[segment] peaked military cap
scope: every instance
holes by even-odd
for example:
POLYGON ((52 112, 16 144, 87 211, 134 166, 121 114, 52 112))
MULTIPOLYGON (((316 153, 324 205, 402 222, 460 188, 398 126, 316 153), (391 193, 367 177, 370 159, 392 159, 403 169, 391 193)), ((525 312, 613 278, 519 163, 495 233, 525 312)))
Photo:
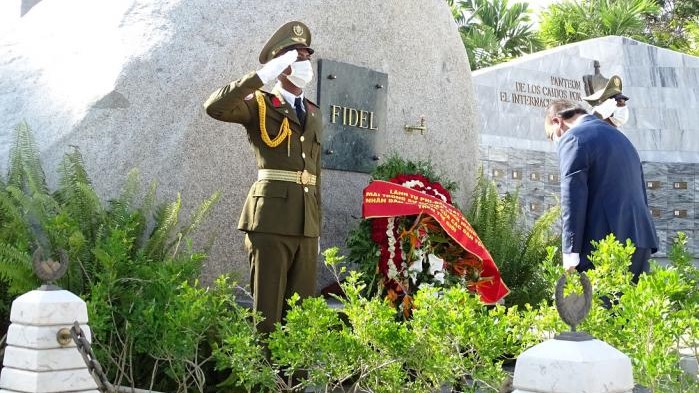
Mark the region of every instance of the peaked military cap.
POLYGON ((314 49, 310 48, 311 40, 311 34, 308 28, 304 23, 297 21, 291 21, 282 26, 272 35, 263 48, 260 53, 259 58, 260 63, 264 64, 288 48, 307 48, 312 55, 314 49))
POLYGON ((621 78, 617 75, 613 75, 607 82, 605 86, 597 86, 594 92, 586 97, 583 97, 583 100, 587 101, 590 105, 595 106, 600 104, 610 98, 621 98, 627 100, 629 99, 622 94, 622 83, 621 78))

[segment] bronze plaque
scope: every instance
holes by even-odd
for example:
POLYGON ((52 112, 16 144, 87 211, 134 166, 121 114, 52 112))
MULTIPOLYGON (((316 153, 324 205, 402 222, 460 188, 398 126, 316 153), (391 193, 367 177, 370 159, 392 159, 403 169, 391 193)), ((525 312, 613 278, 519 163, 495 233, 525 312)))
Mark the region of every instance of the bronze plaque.
POLYGON ((647 189, 656 189, 660 188, 660 182, 658 181, 646 181, 647 189))
POLYGON ((512 173, 512 179, 515 179, 520 180, 521 178, 521 172, 518 170, 513 170, 512 173))
POLYGON ((655 218, 659 218, 661 217, 661 213, 660 209, 654 208, 650 208, 650 212, 652 217, 655 218))
POLYGON ((687 216, 687 210, 681 209, 675 209, 673 212, 673 216, 679 218, 686 218, 687 216))
POLYGON ((559 182, 559 175, 557 174, 549 174, 548 177, 549 182, 551 183, 555 183, 559 182))
POLYGON ((673 184, 673 188, 676 189, 687 189, 687 182, 674 182, 673 184))
POLYGON ((534 181, 538 181, 539 179, 539 174, 536 172, 534 172, 530 174, 530 180, 534 181))
POLYGON ((324 133, 322 163, 323 168, 359 172, 370 173, 377 165, 380 158, 377 152, 378 133, 386 132, 387 122, 387 104, 388 74, 350 64, 324 59, 318 61, 318 101, 324 117, 324 133))
POLYGON ((493 169, 492 172, 492 177, 495 178, 500 178, 502 175, 502 171, 498 169, 493 169))

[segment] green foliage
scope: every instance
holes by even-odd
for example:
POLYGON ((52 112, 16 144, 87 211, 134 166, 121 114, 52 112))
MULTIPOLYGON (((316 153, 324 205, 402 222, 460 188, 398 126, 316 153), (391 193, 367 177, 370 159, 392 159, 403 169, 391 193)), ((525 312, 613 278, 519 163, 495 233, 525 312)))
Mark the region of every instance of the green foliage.
POLYGON ((649 34, 649 43, 674 50, 694 55, 699 55, 699 1, 695 0, 657 0, 660 7, 660 12, 648 16, 646 21, 649 34))
POLYGON ((686 293, 683 293, 681 297, 674 299, 687 305, 692 304, 699 304, 699 271, 694 264, 695 257, 687 250, 687 243, 688 239, 686 233, 682 232, 678 232, 668 252, 668 256, 672 267, 676 268, 681 278, 687 282, 689 289, 686 293))
MULTIPOLYGON (((435 288, 422 289, 415 297, 413 317, 405 321, 396 320, 394 307, 377 297, 367 298, 362 295, 364 286, 357 272, 351 272, 342 287, 347 297, 340 299, 344 307, 341 316, 321 299, 311 298, 299 303, 297 298, 292 299, 286 323, 270 335, 269 344, 273 360, 289 373, 305 371, 308 377, 299 384, 326 391, 350 385, 349 391, 398 392, 434 392, 444 385, 451 385, 464 391, 496 391, 505 376, 501 366, 506 354, 517 353, 538 340, 530 327, 536 318, 536 312, 530 308, 521 312, 516 308, 486 307, 467 288, 457 287, 448 289, 439 294, 435 288)), ((325 253, 331 260, 335 252, 325 253)))
POLYGON ((466 0, 464 1, 448 1, 457 24, 467 53, 472 70, 493 65, 529 53, 543 49, 543 45, 539 40, 532 26, 527 2, 519 2, 509 3, 508 0, 466 0))
POLYGON ((211 290, 200 287, 196 281, 206 254, 193 249, 190 237, 218 201, 219 193, 213 195, 196 208, 188 221, 178 227, 181 204, 180 198, 154 209, 156 188, 153 182, 139 205, 140 188, 137 171, 131 171, 121 196, 105 204, 101 201, 89 178, 80 152, 76 148, 65 155, 59 166, 60 178, 56 192, 49 192, 33 136, 25 122, 17 127, 11 152, 7 182, 1 181, 0 203, 0 318, 5 322, 13 298, 40 285, 31 269, 31 255, 37 247, 42 247, 45 257, 56 257, 59 250, 66 250, 70 262, 68 273, 57 284, 86 298, 94 337, 93 345, 112 382, 142 387, 149 385, 167 391, 204 391, 206 377, 213 375, 212 345, 229 333, 224 325, 247 322, 245 313, 236 313, 231 284, 221 281, 211 290))
POLYGON ((377 166, 372 173, 372 180, 382 180, 386 181, 402 174, 419 174, 425 177, 431 182, 438 182, 447 190, 452 193, 457 190, 457 183, 440 175, 439 175, 432 165, 429 161, 413 161, 403 159, 397 155, 391 155, 382 164, 377 166))
MULTIPOLYGON (((605 239, 596 243, 591 259, 596 268, 587 272, 593 287, 593 305, 589 315, 578 328, 613 346, 631 358, 636 382, 649 388, 654 392, 696 391, 699 387, 696 380, 691 380, 679 367, 678 345, 682 342, 686 345, 696 345, 699 341, 699 332, 697 318, 697 303, 685 301, 696 288, 696 282, 692 282, 676 267, 665 268, 654 265, 650 273, 641 275, 636 286, 631 281, 632 276, 628 269, 635 247, 629 240, 624 244, 617 241, 612 234, 605 239), (605 306, 605 297, 611 305, 605 306)), ((682 250, 682 241, 676 241, 670 257, 685 261, 686 251, 682 250)), ((549 318, 557 313, 553 307, 542 307, 539 311, 539 318, 549 318)), ((692 276, 697 274, 697 269, 689 265, 684 265, 692 276)), ((536 327, 536 329, 546 331, 545 327, 536 327)))
POLYGON ((625 36, 647 42, 646 29, 646 18, 657 13, 660 9, 654 0, 578 0, 572 1, 568 0, 558 3, 551 4, 541 15, 540 28, 540 38, 549 46, 557 46, 593 38, 611 35, 625 36))
POLYGON ((512 292, 504 299, 507 305, 537 304, 543 300, 552 298, 551 288, 545 278, 545 270, 541 262, 546 259, 548 247, 554 246, 560 242, 560 237, 553 227, 560 214, 558 206, 546 211, 529 229, 524 221, 521 205, 517 194, 507 194, 500 196, 494 182, 487 180, 481 173, 477 183, 472 204, 467 215, 468 220, 490 253, 499 269, 503 280, 512 292))

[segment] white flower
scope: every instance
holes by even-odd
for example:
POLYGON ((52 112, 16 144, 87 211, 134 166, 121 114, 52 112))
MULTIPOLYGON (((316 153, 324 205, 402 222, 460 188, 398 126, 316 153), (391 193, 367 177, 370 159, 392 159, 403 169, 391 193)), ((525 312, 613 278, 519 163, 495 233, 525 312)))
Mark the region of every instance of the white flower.
MULTIPOLYGON (((428 257, 429 266, 428 267, 426 273, 434 277, 433 282, 436 282, 442 284, 444 283, 444 261, 440 258, 433 254, 429 254, 428 257)), ((420 254, 420 257, 413 262, 408 269, 410 276, 415 281, 418 273, 423 272, 422 262, 423 262, 422 254, 420 254)))
POLYGON ((423 182, 419 180, 412 180, 402 183, 402 186, 413 189, 412 188, 416 185, 418 185, 422 188, 426 187, 425 186, 423 182))
POLYGON ((388 261, 388 270, 387 275, 389 279, 397 279, 398 277, 398 271, 393 261, 388 261))
POLYGON ((429 268, 429 274, 434 276, 434 282, 444 283, 444 261, 440 258, 433 254, 428 254, 429 268))

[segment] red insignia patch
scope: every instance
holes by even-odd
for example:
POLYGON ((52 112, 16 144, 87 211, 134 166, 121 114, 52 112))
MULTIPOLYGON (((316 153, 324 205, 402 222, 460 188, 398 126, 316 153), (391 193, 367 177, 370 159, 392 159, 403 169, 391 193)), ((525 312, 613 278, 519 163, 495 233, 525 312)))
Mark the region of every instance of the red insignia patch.
POLYGON ((271 102, 274 107, 277 108, 281 106, 281 102, 277 96, 273 96, 271 99, 271 102))

